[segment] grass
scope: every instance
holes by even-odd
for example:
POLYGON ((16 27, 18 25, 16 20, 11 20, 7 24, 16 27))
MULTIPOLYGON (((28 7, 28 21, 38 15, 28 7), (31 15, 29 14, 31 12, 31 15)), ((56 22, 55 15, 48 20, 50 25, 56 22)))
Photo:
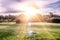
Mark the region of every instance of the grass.
POLYGON ((29 28, 28 25, 18 24, 9 24, 11 23, 7 24, 9 23, 5 24, 1 24, 0 22, 0 40, 60 40, 60 24, 51 23, 53 24, 49 23, 45 24, 42 25, 38 23, 36 24, 32 24, 31 28, 30 26, 29 28), (33 30, 35 33, 33 35, 29 35, 28 32, 29 30, 33 30), (38 24, 38 25, 37 26, 37 24, 38 24), (7 26, 7 27, 6 28, 6 26, 7 26))

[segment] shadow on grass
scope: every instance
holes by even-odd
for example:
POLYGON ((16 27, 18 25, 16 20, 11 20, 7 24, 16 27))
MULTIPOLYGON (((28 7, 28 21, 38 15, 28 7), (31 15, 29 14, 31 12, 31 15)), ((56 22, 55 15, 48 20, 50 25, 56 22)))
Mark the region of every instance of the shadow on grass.
MULTIPOLYGON (((52 35, 56 38, 50 37, 49 38, 48 34, 42 33, 43 34, 38 33, 36 34, 31 35, 33 36, 27 35, 23 38, 26 40, 60 40, 60 35, 59 35, 54 34, 56 35, 55 37, 52 33, 51 35, 52 35), (57 38, 57 36, 58 36, 58 37, 57 38)), ((58 34, 58 33, 57 32, 57 34, 58 34)))
POLYGON ((3 40, 1 39, 6 38, 10 36, 14 36, 14 31, 12 30, 0 29, 0 40, 3 40))

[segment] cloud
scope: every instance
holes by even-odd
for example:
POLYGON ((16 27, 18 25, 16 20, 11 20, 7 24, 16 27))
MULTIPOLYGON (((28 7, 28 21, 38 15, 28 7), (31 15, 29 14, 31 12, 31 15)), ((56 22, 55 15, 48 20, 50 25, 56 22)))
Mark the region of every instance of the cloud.
POLYGON ((20 0, 0 0, 0 10, 1 8, 0 12, 5 12, 5 11, 10 12, 14 11, 9 9, 14 9, 10 7, 12 5, 16 3, 20 2, 20 0))
POLYGON ((46 8, 52 9, 50 10, 57 14, 60 15, 59 12, 60 14, 60 1, 55 1, 57 2, 54 2, 50 4, 46 5, 46 8))
POLYGON ((0 0, 0 8, 1 10, 0 10, 0 13, 2 10, 4 12, 6 11, 6 12, 16 12, 16 10, 21 10, 18 8, 20 6, 21 8, 22 6, 26 6, 27 4, 29 4, 29 3, 35 3, 36 5, 40 7, 40 10, 42 10, 42 12, 47 12, 47 11, 51 11, 51 9, 47 7, 47 8, 42 8, 42 7, 45 7, 45 5, 48 5, 48 4, 54 3, 60 0, 0 0), (10 9, 13 9, 13 10, 10 10, 10 9), (15 10, 15 11, 12 11, 15 10), (46 10, 45 10, 46 9, 46 10))

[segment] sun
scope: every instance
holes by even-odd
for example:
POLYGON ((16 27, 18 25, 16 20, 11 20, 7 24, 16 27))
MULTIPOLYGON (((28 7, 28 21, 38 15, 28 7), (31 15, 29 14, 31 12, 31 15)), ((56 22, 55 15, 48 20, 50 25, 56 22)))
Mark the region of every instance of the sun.
POLYGON ((23 14, 27 16, 25 17, 27 22, 30 20, 31 20, 31 18, 35 17, 35 15, 39 13, 39 10, 37 6, 33 4, 31 4, 23 7, 25 8, 24 12, 25 11, 23 14))
POLYGON ((25 15, 32 16, 38 13, 39 13, 38 7, 35 5, 29 4, 31 5, 26 6, 27 8, 25 10, 25 15))
POLYGON ((32 16, 37 13, 40 13, 39 7, 35 4, 33 3, 29 4, 25 4, 18 7, 17 9, 21 11, 25 11, 24 12, 20 12, 26 15, 32 16))
POLYGON ((37 22, 40 21, 40 17, 39 19, 40 15, 40 11, 38 6, 34 4, 28 4, 30 5, 25 5, 18 7, 25 12, 21 13, 23 14, 21 18, 21 16, 17 18, 20 18, 21 21, 25 23, 33 22, 37 22))

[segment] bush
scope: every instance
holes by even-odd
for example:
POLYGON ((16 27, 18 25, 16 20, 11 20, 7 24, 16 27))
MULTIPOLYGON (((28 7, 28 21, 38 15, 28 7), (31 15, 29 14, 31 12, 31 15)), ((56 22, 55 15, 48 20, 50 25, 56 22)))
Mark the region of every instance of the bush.
POLYGON ((20 20, 16 20, 16 24, 18 24, 22 22, 20 20))

